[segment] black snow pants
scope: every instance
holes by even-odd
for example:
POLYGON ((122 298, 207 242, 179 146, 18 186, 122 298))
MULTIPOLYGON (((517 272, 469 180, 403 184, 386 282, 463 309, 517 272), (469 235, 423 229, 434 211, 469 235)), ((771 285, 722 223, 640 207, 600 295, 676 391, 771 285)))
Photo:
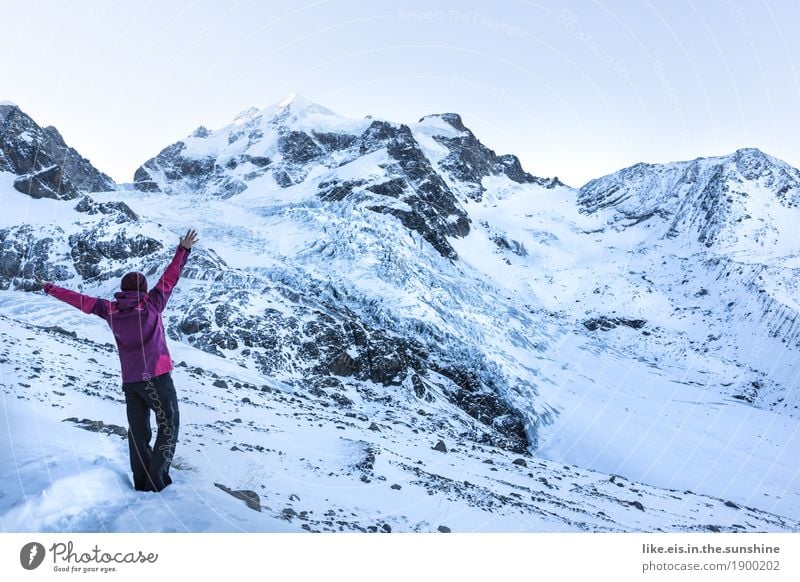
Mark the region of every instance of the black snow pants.
POLYGON ((173 482, 168 474, 177 441, 179 422, 178 400, 170 373, 166 373, 141 382, 123 383, 122 387, 126 398, 131 469, 133 473, 134 488, 139 491, 160 491, 173 482), (150 445, 151 435, 150 414, 152 410, 155 414, 158 432, 154 445, 150 445))

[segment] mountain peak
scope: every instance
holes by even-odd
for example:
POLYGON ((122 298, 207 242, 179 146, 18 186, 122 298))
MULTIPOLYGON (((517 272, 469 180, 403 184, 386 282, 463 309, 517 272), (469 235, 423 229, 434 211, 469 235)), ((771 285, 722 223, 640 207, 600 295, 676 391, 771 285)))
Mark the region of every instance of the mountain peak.
POLYGON ((767 154, 757 148, 749 147, 737 149, 734 153, 735 156, 749 156, 766 157, 767 154))
POLYGON ((337 115, 333 111, 314 102, 301 94, 295 92, 290 94, 285 98, 268 109, 272 109, 275 115, 282 114, 288 110, 295 114, 306 113, 306 112, 327 115, 337 115))
POLYGON ((441 120, 460 132, 468 131, 464 125, 461 116, 456 113, 442 113, 440 114, 432 114, 421 117, 418 123, 424 123, 425 121, 436 120, 441 120))
POLYGON ((2 101, 0 104, 0 121, 4 121, 14 110, 20 110, 18 105, 10 101, 2 101))
POLYGON ((738 166, 759 165, 763 163, 773 164, 776 160, 759 149, 750 147, 751 148, 742 148, 738 149, 732 154, 727 157, 735 162, 738 166))
POLYGON ((280 109, 294 105, 294 107, 298 108, 302 108, 311 102, 307 98, 300 94, 295 92, 291 92, 287 97, 282 100, 277 104, 277 108, 280 109))
POLYGON ((95 168, 75 150, 67 145, 57 129, 53 126, 41 127, 14 103, 3 101, 0 105, 0 123, 4 124, 0 138, 0 171, 15 173, 14 188, 33 197, 47 197, 59 199, 69 199, 77 197, 81 192, 114 190, 115 185, 112 179, 95 168))
POLYGON ((261 111, 256 107, 252 106, 245 109, 238 113, 234 118, 234 123, 242 123, 247 121, 253 118, 258 115, 261 111))

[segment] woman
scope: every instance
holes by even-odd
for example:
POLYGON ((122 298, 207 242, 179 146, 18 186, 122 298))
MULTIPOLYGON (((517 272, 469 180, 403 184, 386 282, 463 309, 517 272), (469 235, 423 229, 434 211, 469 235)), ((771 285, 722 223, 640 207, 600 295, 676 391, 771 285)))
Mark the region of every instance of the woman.
POLYGON ((198 240, 196 230, 190 229, 180 242, 171 262, 155 286, 149 290, 146 278, 141 272, 130 272, 123 277, 114 301, 84 295, 36 278, 46 293, 79 309, 85 313, 99 316, 109 324, 117 343, 122 375, 122 388, 126 399, 130 460, 135 490, 143 491, 160 491, 170 484, 169 468, 174 454, 179 425, 178 401, 170 373, 173 365, 167 346, 161 315, 188 259, 192 247, 198 240), (154 447, 151 444, 150 410, 155 413, 158 431, 154 447))

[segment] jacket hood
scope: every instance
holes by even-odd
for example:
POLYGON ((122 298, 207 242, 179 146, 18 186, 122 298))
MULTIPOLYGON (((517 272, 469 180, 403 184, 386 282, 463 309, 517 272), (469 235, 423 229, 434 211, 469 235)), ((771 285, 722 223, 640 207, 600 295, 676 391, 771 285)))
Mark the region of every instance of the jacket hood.
POLYGON ((123 291, 137 291, 148 292, 148 284, 145 275, 139 272, 128 272, 121 280, 120 289, 123 291))
POLYGON ((113 294, 120 309, 124 311, 133 309, 143 300, 146 293, 139 291, 120 291, 113 294))

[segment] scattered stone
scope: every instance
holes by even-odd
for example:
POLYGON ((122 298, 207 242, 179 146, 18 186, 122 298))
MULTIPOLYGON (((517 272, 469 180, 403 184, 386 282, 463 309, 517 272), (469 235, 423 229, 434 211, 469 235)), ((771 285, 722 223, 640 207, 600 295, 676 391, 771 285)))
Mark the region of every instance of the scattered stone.
POLYGON ((246 404, 250 404, 252 403, 249 397, 243 397, 241 400, 242 403, 246 404))
POLYGON ((391 533, 392 529, 390 525, 385 523, 380 527, 382 528, 384 532, 389 533, 391 533))
POLYGON ((390 489, 399 490, 403 487, 401 485, 397 484, 392 484, 390 489))
POLYGON ((434 445, 433 450, 436 450, 445 453, 447 453, 447 448, 445 444, 442 440, 439 440, 435 446, 434 445))
POLYGON ((215 486, 236 498, 244 501, 248 507, 256 511, 261 512, 260 496, 256 492, 249 490, 233 490, 222 484, 218 483, 214 483, 215 486))
POLYGON ((441 525, 437 528, 439 532, 444 533, 451 533, 451 529, 449 527, 442 525, 441 525))
POLYGON ((642 328, 646 323, 646 321, 641 319, 634 319, 615 317, 610 318, 603 316, 584 321, 583 324, 589 331, 595 331, 599 329, 602 331, 607 331, 615 328, 619 325, 626 326, 637 330, 642 328))
POLYGON ((733 502, 728 500, 729 501, 725 501, 725 506, 728 507, 735 509, 740 509, 740 506, 733 502))
POLYGON ((72 422, 78 427, 91 432, 96 432, 108 435, 116 435, 127 440, 127 428, 112 424, 107 424, 102 421, 96 421, 88 419, 79 420, 75 417, 71 417, 63 420, 62 422, 72 422))
POLYGON ((228 387, 227 383, 223 380, 219 379, 214 381, 212 385, 215 387, 223 388, 227 388, 228 387))
POLYGON ((77 339, 77 333, 73 331, 68 331, 64 329, 59 326, 50 326, 42 328, 45 332, 57 333, 68 336, 74 339, 77 339))
POLYGON ((521 458, 518 458, 513 461, 514 466, 515 465, 521 466, 523 467, 527 467, 527 464, 525 460, 521 458))
POLYGON ((376 431, 380 432, 380 429, 376 423, 372 422, 368 428, 368 430, 376 431))
POLYGON ((636 508, 640 510, 641 511, 645 511, 643 506, 641 502, 637 501, 629 501, 631 502, 627 502, 627 504, 636 508))

